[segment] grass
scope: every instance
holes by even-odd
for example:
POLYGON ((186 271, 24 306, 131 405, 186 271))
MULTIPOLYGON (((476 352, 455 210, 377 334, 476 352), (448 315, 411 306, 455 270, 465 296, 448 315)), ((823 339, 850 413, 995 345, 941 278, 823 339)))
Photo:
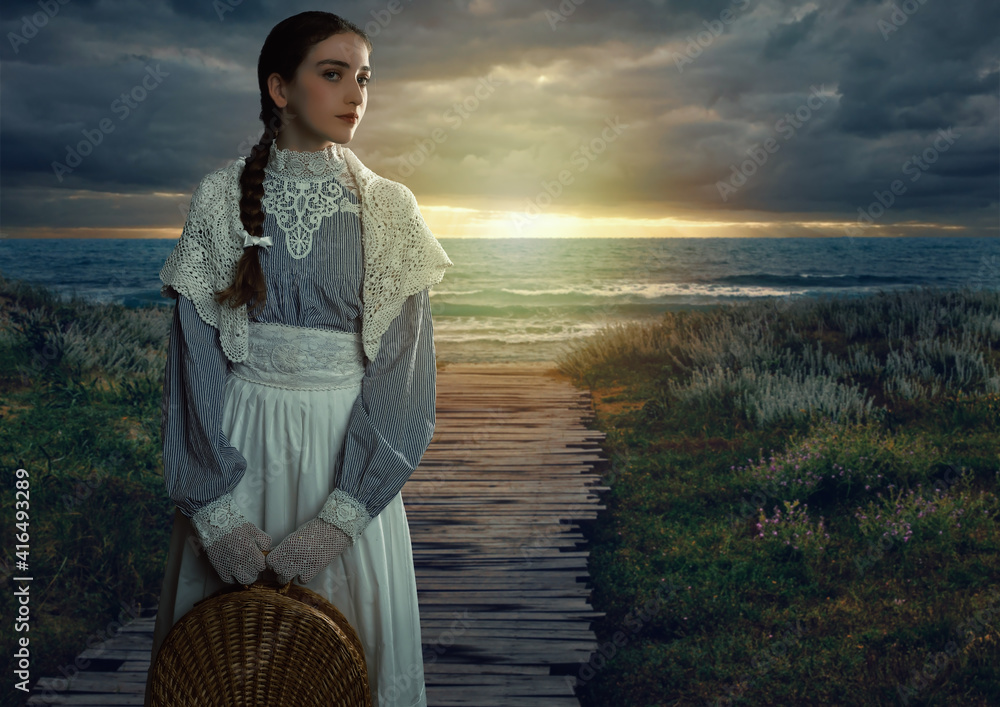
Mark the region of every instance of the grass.
POLYGON ((560 356, 559 368, 592 391, 597 415, 594 425, 606 432, 606 509, 589 531, 595 609, 607 613, 594 627, 601 647, 577 673, 581 705, 979 705, 1000 704, 1000 441, 997 436, 1000 407, 1000 293, 926 289, 858 298, 751 303, 705 312, 667 313, 659 323, 610 326, 560 356))
MULTIPOLYGON (((986 705, 1000 703, 1000 546, 998 490, 1000 401, 1000 293, 922 291, 845 300, 757 303, 706 312, 670 313, 655 325, 615 325, 564 354, 559 367, 594 392, 598 426, 607 433, 606 510, 590 529, 595 608, 607 614, 596 627, 601 649, 577 670, 582 705, 724 705, 834 704, 986 705)), ((162 376, 170 317, 168 308, 135 309, 59 299, 47 290, 0 278, 0 477, 13 501, 20 467, 29 471, 30 646, 32 678, 73 674, 82 646, 109 637, 137 606, 154 607, 162 580, 173 508, 163 489, 159 432, 162 376)), ((2 577, 19 576, 12 541, 0 559, 2 577)), ((10 590, 0 598, 2 616, 17 616, 16 598, 10 590)), ((13 503, 4 503, 0 516, 9 530, 19 521, 13 503)), ((0 630, 5 647, 22 635, 6 620, 0 630)))
MULTIPOLYGON (((0 629, 3 644, 13 653, 19 637, 29 638, 31 687, 40 676, 67 676, 86 666, 73 661, 85 646, 111 637, 143 607, 155 607, 165 564, 173 507, 163 488, 159 428, 163 370, 170 312, 166 309, 128 310, 123 307, 62 300, 48 290, 0 278, 0 478, 6 497, 0 516, 8 533, 28 533, 27 553, 19 557, 11 535, 0 557, 0 573, 9 589, 0 596, 0 613, 7 618, 0 629), (16 631, 13 619, 19 612, 13 576, 31 576, 28 632, 16 631), (26 491, 27 507, 15 508, 15 490, 26 491), (16 562, 24 559, 28 570, 19 570, 16 562)), ((19 704, 17 691, 8 688, 0 700, 1 704, 19 704)))

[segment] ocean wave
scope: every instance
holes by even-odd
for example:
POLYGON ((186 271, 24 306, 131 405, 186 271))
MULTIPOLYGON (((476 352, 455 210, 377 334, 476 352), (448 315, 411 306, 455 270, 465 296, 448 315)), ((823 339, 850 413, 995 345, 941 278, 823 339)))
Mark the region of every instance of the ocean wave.
POLYGON ((842 288, 869 287, 883 285, 909 285, 915 282, 914 278, 903 276, 864 275, 842 274, 823 274, 801 273, 784 275, 765 272, 755 273, 726 275, 699 282, 706 285, 719 283, 728 285, 761 286, 814 287, 820 281, 823 287, 842 288))

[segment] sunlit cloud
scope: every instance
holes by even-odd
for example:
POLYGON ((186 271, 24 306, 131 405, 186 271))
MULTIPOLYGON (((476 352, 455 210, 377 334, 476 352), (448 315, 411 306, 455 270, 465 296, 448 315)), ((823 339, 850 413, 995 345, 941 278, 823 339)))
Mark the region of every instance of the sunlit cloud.
MULTIPOLYGON (((719 4, 590 1, 580 4, 553 27, 538 3, 473 0, 463 3, 409 3, 373 36, 375 78, 366 115, 349 147, 375 172, 408 185, 440 237, 664 237, 842 235, 899 174, 910 156, 927 148, 939 130, 953 128, 961 137, 869 227, 864 235, 938 234, 997 235, 999 39, 991 29, 992 5, 984 0, 927 5, 887 40, 877 30, 885 4, 752 2, 719 4), (779 147, 725 200, 718 185, 769 138, 779 147), (779 127, 812 97, 823 97, 794 130, 783 134, 779 127), (555 195, 551 186, 567 169, 572 177, 555 195), (626 126, 610 140, 609 123, 626 126)), ((112 13, 74 2, 61 7, 59 15, 5 63, 1 185, 2 236, 95 227, 178 235, 191 194, 202 177, 245 153, 261 133, 255 65, 263 38, 276 22, 307 7, 293 3, 276 12, 244 2, 221 19, 210 8, 163 0, 147 3, 121 2, 112 13), (110 109, 114 100, 135 88, 151 65, 169 76, 122 120, 110 109), (109 117, 113 128, 70 173, 57 180, 53 167, 109 117)), ((364 26, 384 2, 334 3, 330 9, 364 26)))

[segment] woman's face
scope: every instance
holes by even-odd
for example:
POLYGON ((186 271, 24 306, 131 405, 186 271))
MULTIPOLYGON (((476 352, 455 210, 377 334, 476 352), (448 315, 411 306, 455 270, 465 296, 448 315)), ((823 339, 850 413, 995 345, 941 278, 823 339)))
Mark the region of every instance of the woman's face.
POLYGON ((271 97, 286 115, 286 121, 278 137, 278 148, 305 151, 323 150, 332 143, 347 144, 353 137, 356 129, 364 115, 367 103, 367 85, 371 75, 367 48, 360 36, 349 32, 334 35, 315 45, 299 67, 292 83, 285 83, 277 73, 270 75, 268 82, 271 97), (339 117, 347 114, 356 114, 356 120, 352 122, 339 117))

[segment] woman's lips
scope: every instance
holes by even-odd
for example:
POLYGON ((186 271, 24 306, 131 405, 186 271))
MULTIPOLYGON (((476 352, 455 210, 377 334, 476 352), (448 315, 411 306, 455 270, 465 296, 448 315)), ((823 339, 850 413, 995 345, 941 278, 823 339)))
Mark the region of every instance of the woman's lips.
POLYGON ((344 115, 340 116, 336 116, 340 119, 351 124, 356 124, 358 120, 357 116, 349 115, 344 115))

